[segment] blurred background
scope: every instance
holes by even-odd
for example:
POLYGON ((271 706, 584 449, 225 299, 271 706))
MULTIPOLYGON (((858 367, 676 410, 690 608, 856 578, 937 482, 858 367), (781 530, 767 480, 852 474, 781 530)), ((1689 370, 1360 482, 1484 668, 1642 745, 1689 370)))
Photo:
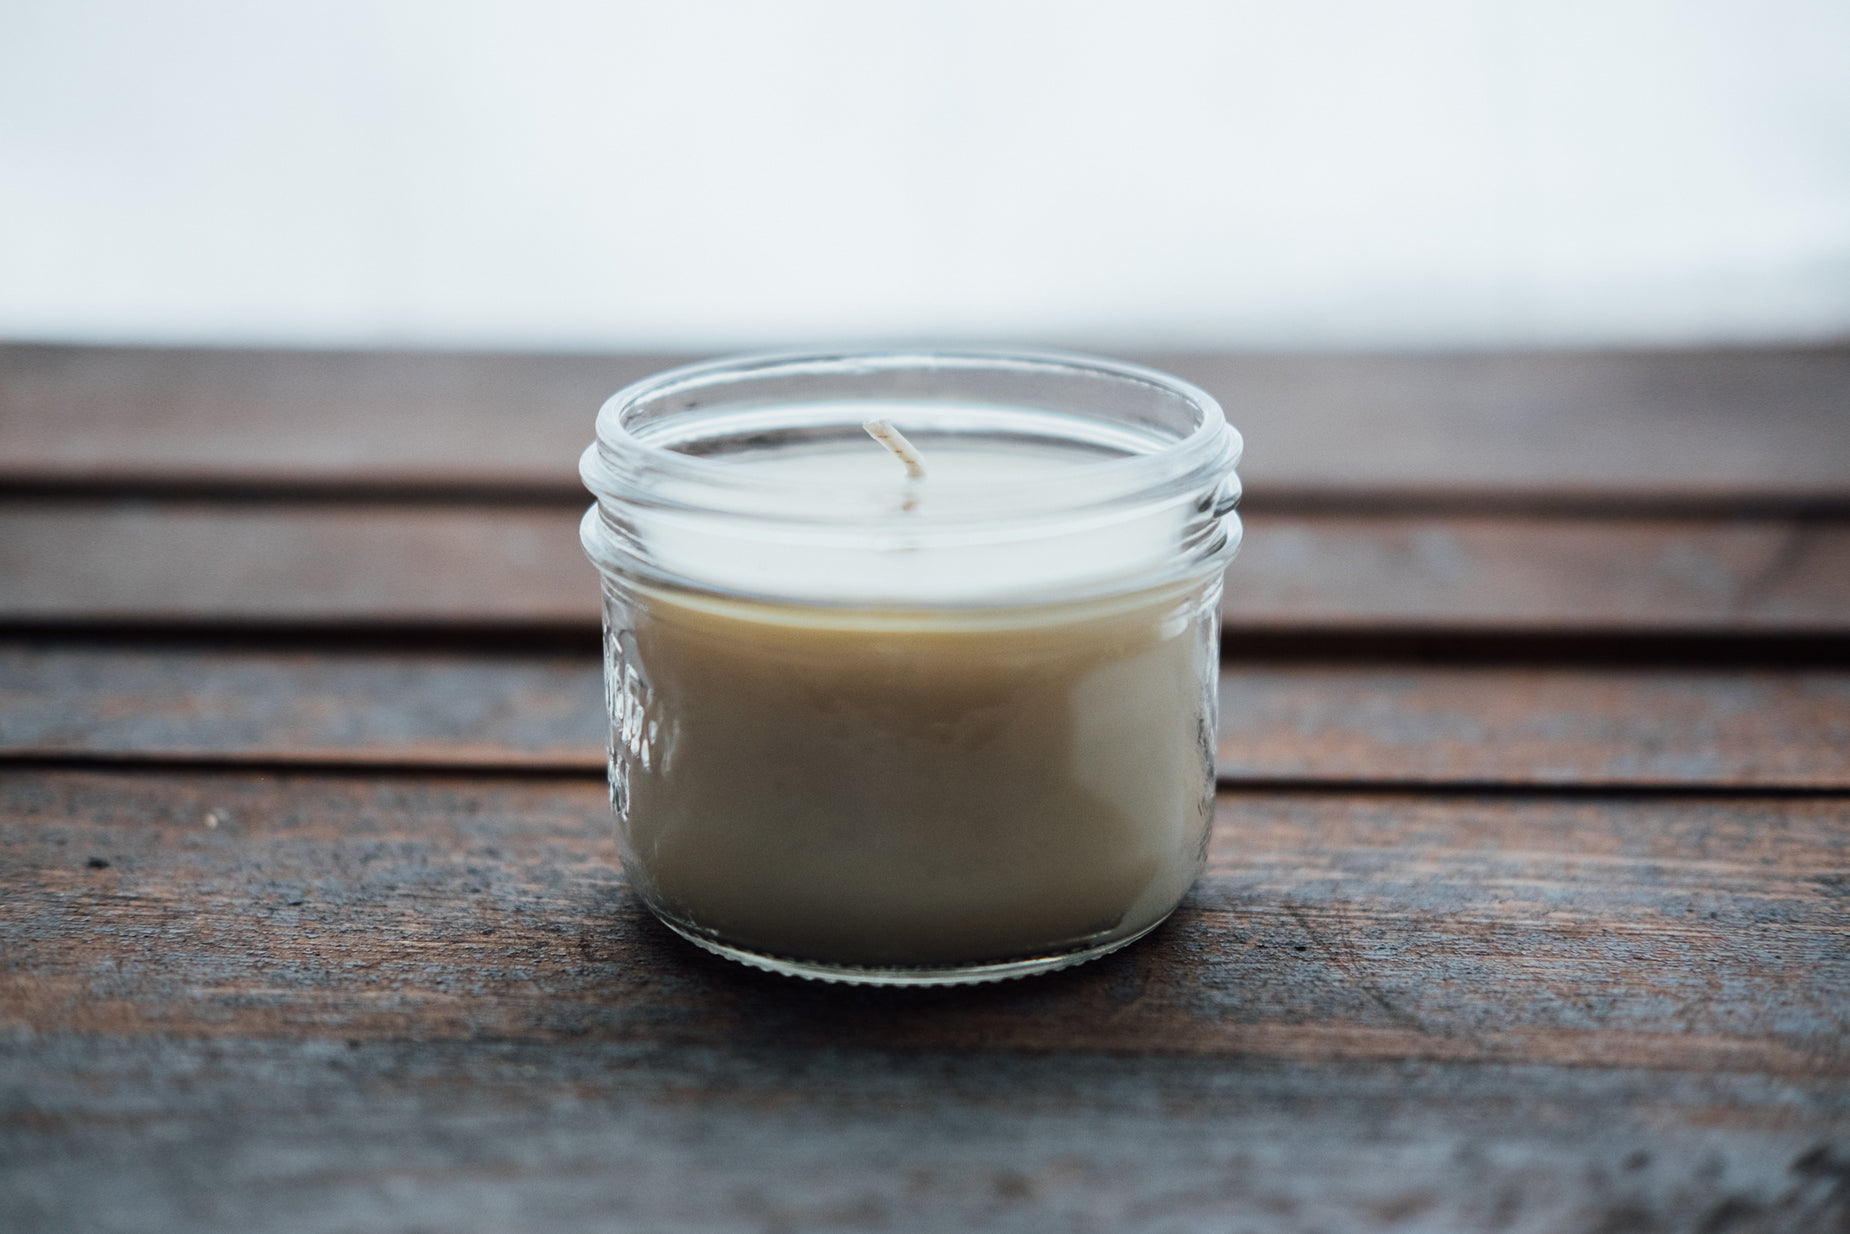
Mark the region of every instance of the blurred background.
POLYGON ((916 338, 1037 341, 1104 348, 1428 349, 1829 340, 1850 335, 1850 7, 1839 0, 1210 3, 555 2, 6 0, 0 7, 0 336, 27 340, 707 351, 822 340, 916 338))

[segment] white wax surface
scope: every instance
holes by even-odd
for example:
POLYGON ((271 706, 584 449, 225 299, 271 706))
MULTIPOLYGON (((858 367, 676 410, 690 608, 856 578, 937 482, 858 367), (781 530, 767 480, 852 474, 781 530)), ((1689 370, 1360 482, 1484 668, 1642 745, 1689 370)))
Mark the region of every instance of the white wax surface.
MULTIPOLYGON (((1186 510, 1180 503, 1113 505, 1081 512, 1059 511, 1031 518, 984 519, 982 509, 1014 488, 1065 482, 1082 499, 1103 465, 1125 454, 1082 445, 938 434, 910 429, 902 416, 894 419, 925 458, 926 476, 914 480, 893 454, 867 435, 717 455, 713 462, 744 477, 798 485, 793 507, 827 500, 827 531, 845 532, 834 545, 819 546, 797 521, 784 522, 774 501, 761 517, 657 509, 637 518, 637 531, 661 567, 704 586, 743 593, 882 607, 1007 601, 1075 588, 1152 568, 1176 552, 1186 510)), ((659 488, 664 498, 678 496, 672 481, 659 488)))
MULTIPOLYGON (((1035 483, 1064 476, 1083 486, 1086 468, 1115 456, 1094 449, 1041 442, 943 438, 924 433, 907 433, 924 458, 929 485, 917 490, 942 503, 981 492, 986 485, 1035 483)), ((889 496, 905 492, 908 477, 899 459, 869 435, 862 441, 849 440, 745 452, 719 459, 722 465, 758 476, 825 485, 849 493, 883 492, 889 496)))

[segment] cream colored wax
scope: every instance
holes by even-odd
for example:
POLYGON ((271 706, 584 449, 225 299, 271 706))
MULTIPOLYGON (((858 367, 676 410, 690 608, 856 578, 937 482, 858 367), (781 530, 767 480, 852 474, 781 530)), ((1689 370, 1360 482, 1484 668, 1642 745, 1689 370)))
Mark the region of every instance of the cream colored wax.
POLYGON ((1187 587, 1055 606, 940 611, 806 607, 633 587, 610 593, 613 775, 628 874, 658 912, 691 933, 751 951, 837 965, 886 967, 1007 961, 1104 944, 1140 934, 1172 909, 1200 870, 1211 809, 1216 580, 1187 587))

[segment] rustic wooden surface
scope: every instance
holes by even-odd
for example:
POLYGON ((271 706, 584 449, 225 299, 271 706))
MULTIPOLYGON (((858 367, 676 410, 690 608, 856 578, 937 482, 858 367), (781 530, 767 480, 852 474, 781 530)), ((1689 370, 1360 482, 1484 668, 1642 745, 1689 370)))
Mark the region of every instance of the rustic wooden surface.
MULTIPOLYGON (((1294 780, 1362 785, 1419 784, 1777 787, 1850 790, 1850 669, 1817 667, 1781 670, 1666 667, 1251 663, 1228 655, 1222 667, 1219 767, 1225 783, 1294 780)), ((68 765, 171 761, 266 766, 526 769, 604 775, 605 705, 595 658, 581 653, 528 654, 343 650, 317 652, 0 641, 0 753, 68 765)))
MULTIPOLYGON (((1850 464, 1850 422, 1843 413, 1850 376, 1850 344, 1782 350, 1431 356, 1248 356, 1161 354, 1135 356, 1200 384, 1218 398, 1249 439, 1244 474, 1254 503, 1388 498, 1499 503, 1514 498, 1612 506, 1640 502, 1821 506, 1843 512, 1850 464)), ((307 492, 507 491, 577 500, 575 465, 591 411, 620 386, 674 362, 675 358, 103 349, 0 344, 0 479, 89 490, 294 487, 307 492)))
POLYGON ((1174 357, 1169 366, 1215 390, 1250 437, 1251 516, 1225 602, 1220 799, 1208 874, 1175 918, 1136 948, 1065 974, 962 991, 866 992, 781 980, 716 961, 667 935, 628 897, 608 830, 591 575, 577 554, 571 465, 598 400, 660 359, 175 352, 0 346, 0 1230, 1437 1230, 1746 1232, 1850 1227, 1850 347, 1668 354, 1360 358, 1174 357))
MULTIPOLYGON (((1249 516, 1242 550, 1225 590, 1223 617, 1230 631, 1492 629, 1523 631, 1762 632, 1806 635, 1850 633, 1850 519, 1351 515, 1249 516)), ((577 544, 577 522, 588 500, 557 508, 156 503, 36 501, 0 504, 0 621, 72 626, 149 622, 484 622, 534 627, 595 626, 599 616, 595 575, 577 544)))

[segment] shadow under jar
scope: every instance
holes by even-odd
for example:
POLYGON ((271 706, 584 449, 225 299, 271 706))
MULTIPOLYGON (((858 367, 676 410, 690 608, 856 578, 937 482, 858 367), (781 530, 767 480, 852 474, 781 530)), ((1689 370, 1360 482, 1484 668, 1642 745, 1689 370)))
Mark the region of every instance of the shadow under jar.
POLYGON ((580 471, 597 500, 581 524, 582 543, 603 577, 611 794, 624 868, 637 893, 666 925, 708 950, 773 971, 828 980, 882 984, 945 984, 1023 975, 1095 958, 1146 934, 1172 911, 1202 869, 1212 809, 1218 615, 1222 574, 1238 543, 1238 436, 1206 393, 1156 372, 1078 356, 924 351, 755 356, 666 372, 622 391, 603 406, 580 471), (870 436, 868 422, 887 421, 917 448, 922 476, 870 436))

